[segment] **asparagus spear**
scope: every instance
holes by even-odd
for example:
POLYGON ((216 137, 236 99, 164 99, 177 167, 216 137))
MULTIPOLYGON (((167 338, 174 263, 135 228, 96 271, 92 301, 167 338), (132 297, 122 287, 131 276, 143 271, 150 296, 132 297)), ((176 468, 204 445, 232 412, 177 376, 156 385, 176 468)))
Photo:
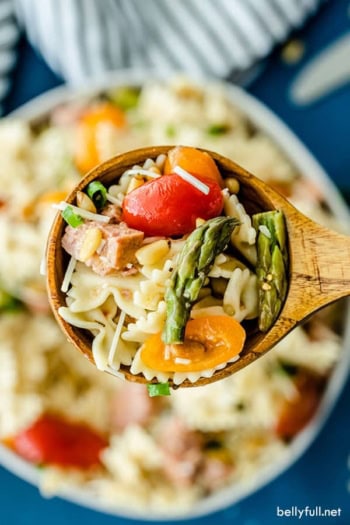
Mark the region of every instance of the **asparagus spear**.
POLYGON ((258 277, 259 287, 259 328, 262 332, 266 332, 272 325, 275 321, 280 311, 287 293, 288 277, 287 278, 288 266, 288 252, 286 242, 286 231, 284 217, 281 211, 270 211, 268 212, 260 213, 253 216, 253 225, 257 232, 257 247, 258 261, 256 271, 258 277))
POLYGON ((167 313, 165 325, 162 337, 164 342, 168 344, 183 342, 186 323, 189 318, 191 306, 196 300, 217 255, 223 251, 229 242, 233 229, 240 223, 233 217, 217 217, 206 222, 194 230, 188 238, 179 256, 176 267, 174 268, 170 282, 165 294, 167 313))

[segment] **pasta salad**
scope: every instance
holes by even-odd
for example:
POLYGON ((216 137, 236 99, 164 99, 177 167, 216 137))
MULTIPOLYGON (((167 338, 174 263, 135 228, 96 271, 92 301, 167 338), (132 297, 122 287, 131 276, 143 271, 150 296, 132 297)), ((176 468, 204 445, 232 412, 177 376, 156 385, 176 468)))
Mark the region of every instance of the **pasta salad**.
MULTIPOLYGON (((71 257, 61 288, 66 293, 67 306, 59 308, 58 314, 72 325, 89 330, 93 334, 92 351, 98 369, 114 372, 123 378, 123 364, 135 375, 141 374, 148 380, 156 379, 159 391, 167 391, 168 382, 178 386, 186 380, 193 384, 201 377, 209 378, 228 364, 238 360, 246 339, 245 320, 258 319, 259 330, 267 331, 276 319, 286 294, 287 286, 288 257, 283 213, 276 211, 261 212, 250 216, 239 199, 239 182, 234 175, 223 178, 210 153, 190 147, 178 146, 154 159, 147 159, 143 166, 134 166, 124 172, 118 181, 107 188, 98 179, 90 182, 85 191, 77 191, 76 206, 62 202, 58 205, 67 224, 61 241, 64 249, 71 257)), ((155 384, 150 391, 157 392, 155 384)))
MULTIPOLYGON (((300 174, 286 154, 234 104, 225 88, 210 83, 202 86, 182 78, 174 78, 166 82, 150 81, 139 87, 129 85, 104 90, 89 98, 80 97, 53 108, 44 120, 32 123, 3 119, 0 123, 1 158, 0 167, 0 392, 0 442, 37 468, 40 489, 45 496, 81 490, 92 501, 99 502, 107 509, 138 511, 142 515, 183 516, 200 502, 226 488, 231 491, 256 484, 271 467, 281 464, 290 453, 290 444, 316 413, 329 377, 341 353, 342 313, 332 308, 314 317, 303 327, 298 327, 271 352, 234 376, 199 389, 180 389, 165 397, 149 397, 145 386, 117 380, 112 376, 101 373, 71 348, 50 314, 44 280, 38 271, 44 252, 47 236, 55 211, 51 205, 63 201, 85 172, 97 163, 121 152, 144 146, 172 142, 219 152, 279 189, 302 211, 319 222, 335 228, 334 219, 327 208, 322 190, 300 174), (85 441, 93 444, 91 454, 84 445, 85 441), (75 436, 71 450, 66 444, 75 436)), ((147 282, 143 289, 137 283, 135 296, 140 309, 164 283, 163 266, 148 259, 141 261, 147 276, 129 276, 147 282)), ((217 256, 210 279, 228 279, 233 268, 217 256)), ((99 287, 103 278, 79 261, 80 290, 88 288, 84 280, 88 276, 99 287)), ((246 318, 253 314, 256 297, 239 293, 243 306, 240 315, 246 318)), ((234 262, 240 285, 251 280, 249 254, 246 250, 246 268, 234 262)), ((232 185, 229 197, 243 225, 243 212, 236 201, 237 191, 232 185)), ((104 306, 115 318, 115 303, 109 300, 104 306)), ((144 331, 144 326, 131 327, 134 338, 144 331)), ((104 319, 107 335, 111 343, 110 325, 104 319)), ((200 308, 216 308, 216 304, 202 304, 200 308)), ((95 313, 92 293, 89 306, 95 313)), ((244 247, 255 247, 251 239, 244 247)), ((246 230, 254 235, 247 220, 246 230)))

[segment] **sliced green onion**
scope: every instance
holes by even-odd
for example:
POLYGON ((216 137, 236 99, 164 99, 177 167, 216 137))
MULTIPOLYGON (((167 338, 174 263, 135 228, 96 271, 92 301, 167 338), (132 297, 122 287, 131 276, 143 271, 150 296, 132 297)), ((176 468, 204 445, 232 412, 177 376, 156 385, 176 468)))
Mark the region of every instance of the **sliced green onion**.
POLYGON ((23 309, 23 303, 3 290, 0 289, 0 313, 4 313, 15 312, 20 310, 23 309))
POLYGON ((101 182, 97 181, 93 181, 88 185, 87 189, 87 193, 88 195, 92 200, 98 210, 101 210, 105 205, 107 201, 107 190, 103 184, 101 182))
POLYGON ((161 396, 167 396, 171 395, 170 388, 170 386, 168 382, 164 383, 148 384, 147 386, 148 392, 150 397, 161 396))
POLYGON ((82 218, 74 212, 72 207, 71 206, 67 206, 62 212, 62 216, 65 221, 71 226, 75 228, 79 226, 84 222, 82 218))
POLYGON ((172 124, 168 124, 165 130, 165 132, 168 138, 174 138, 176 135, 176 129, 174 125, 172 124))
POLYGON ((125 86, 126 87, 120 87, 113 90, 109 91, 108 96, 112 103, 113 103, 123 110, 127 111, 134 108, 138 105, 140 93, 140 88, 129 87, 125 86))
POLYGON ((207 129, 207 134, 211 135, 212 136, 216 136, 224 134, 228 132, 229 130, 229 128, 227 124, 211 124, 207 129))

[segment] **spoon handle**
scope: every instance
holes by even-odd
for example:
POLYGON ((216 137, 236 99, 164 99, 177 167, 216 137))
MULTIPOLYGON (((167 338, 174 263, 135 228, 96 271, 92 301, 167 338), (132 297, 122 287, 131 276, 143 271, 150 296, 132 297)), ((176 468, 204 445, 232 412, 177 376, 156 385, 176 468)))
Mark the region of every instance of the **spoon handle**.
MULTIPOLYGON (((296 326, 320 309, 337 300, 350 295, 350 237, 337 233, 321 226, 305 216, 279 195, 264 186, 264 195, 268 196, 276 209, 282 209, 286 220, 289 243, 289 257, 290 263, 289 286, 285 304, 276 322, 264 338, 250 341, 255 354, 261 354, 268 350, 292 330, 296 326)), ((255 183, 261 187, 261 183, 255 183)))
POLYGON ((319 309, 343 297, 350 295, 350 237, 339 234, 317 224, 300 214, 297 221, 294 217, 292 228, 289 230, 292 237, 291 257, 292 267, 289 297, 294 302, 289 304, 289 310, 294 310, 294 317, 301 321, 319 309))

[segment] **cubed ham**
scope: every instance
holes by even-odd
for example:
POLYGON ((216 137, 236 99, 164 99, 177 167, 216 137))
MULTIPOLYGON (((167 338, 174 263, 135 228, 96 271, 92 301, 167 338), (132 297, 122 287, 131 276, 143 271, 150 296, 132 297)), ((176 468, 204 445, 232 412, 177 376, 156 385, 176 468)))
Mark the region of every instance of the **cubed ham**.
POLYGON ((202 464, 199 477, 201 485, 209 492, 211 492, 217 489, 225 483, 232 473, 234 469, 233 462, 225 461, 219 457, 211 456, 207 456, 204 460, 202 464))
POLYGON ((163 471, 167 479, 176 486, 181 487, 188 487, 194 484, 198 471, 200 460, 199 454, 192 450, 185 453, 183 457, 177 457, 169 455, 166 455, 163 467, 163 471))
POLYGON ((165 459, 163 469, 166 476, 173 484, 180 486, 190 486, 194 481, 202 460, 202 448, 203 442, 199 433, 190 429, 179 419, 175 417, 165 421, 159 437, 159 444, 164 453, 165 459))
POLYGON ((111 204, 107 204, 101 213, 103 215, 107 216, 111 219, 110 220, 109 224, 119 224, 121 221, 122 214, 122 210, 120 206, 119 205, 110 203, 111 204))
POLYGON ((51 113, 50 117, 50 121, 53 126, 64 126, 64 127, 73 125, 80 119, 86 110, 86 100, 84 103, 78 102, 60 105, 55 108, 51 113))
POLYGON ((62 238, 62 245, 66 252, 78 260, 82 260, 81 256, 81 252, 87 230, 92 228, 96 228, 100 230, 102 234, 102 240, 97 250, 88 259, 83 261, 87 266, 91 267, 93 271, 101 275, 105 275, 116 272, 130 271, 137 262, 135 257, 135 253, 142 243, 144 236, 143 232, 128 227, 125 223, 113 224, 104 224, 94 221, 88 221, 76 228, 67 225, 65 233, 62 238))
POLYGON ((164 424, 161 435, 161 446, 166 452, 177 457, 180 457, 191 449, 200 450, 202 446, 202 439, 198 432, 195 431, 188 428, 182 420, 177 417, 170 418, 164 424))

